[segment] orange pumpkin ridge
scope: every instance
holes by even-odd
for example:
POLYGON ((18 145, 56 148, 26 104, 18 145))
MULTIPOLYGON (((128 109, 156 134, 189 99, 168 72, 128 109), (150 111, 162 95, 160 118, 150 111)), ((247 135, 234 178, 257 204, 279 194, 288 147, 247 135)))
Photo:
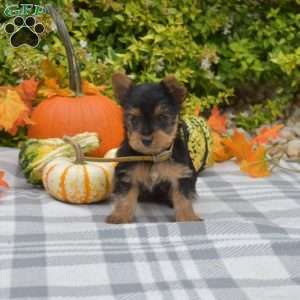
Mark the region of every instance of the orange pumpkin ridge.
POLYGON ((85 195, 84 203, 88 203, 89 202, 90 190, 90 185, 89 176, 85 165, 83 165, 84 179, 85 195))
POLYGON ((69 166, 64 170, 64 171, 61 178, 60 184, 61 194, 63 201, 68 201, 67 198, 66 188, 65 185, 65 181, 67 173, 72 166, 73 165, 69 166))

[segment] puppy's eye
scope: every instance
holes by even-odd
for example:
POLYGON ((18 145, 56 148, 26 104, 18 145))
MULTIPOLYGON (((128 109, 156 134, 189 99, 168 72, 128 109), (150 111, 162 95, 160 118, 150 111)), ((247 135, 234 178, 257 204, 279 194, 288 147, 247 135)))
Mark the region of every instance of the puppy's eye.
POLYGON ((133 127, 136 127, 139 123, 140 117, 136 116, 131 116, 130 119, 130 121, 133 127))
POLYGON ((159 115, 156 117, 156 121, 159 126, 165 126, 168 122, 168 117, 165 115, 159 115))
POLYGON ((164 115, 161 115, 157 116, 157 118, 158 121, 162 121, 166 118, 165 117, 164 115))

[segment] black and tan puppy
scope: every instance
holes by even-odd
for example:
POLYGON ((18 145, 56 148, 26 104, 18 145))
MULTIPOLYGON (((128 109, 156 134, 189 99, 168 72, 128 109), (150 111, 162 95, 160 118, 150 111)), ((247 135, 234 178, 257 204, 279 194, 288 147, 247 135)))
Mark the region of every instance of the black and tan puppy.
POLYGON ((128 223, 133 221, 138 199, 149 196, 152 200, 165 199, 171 202, 175 210, 176 221, 197 221, 201 219, 193 211, 192 201, 195 197, 195 185, 197 174, 190 159, 187 146, 178 134, 180 109, 186 95, 186 89, 178 83, 173 76, 168 76, 159 83, 153 83, 136 85, 124 74, 118 73, 113 76, 113 89, 124 110, 124 123, 126 134, 125 140, 119 149, 117 156, 156 155, 168 149, 173 145, 172 157, 168 160, 161 162, 133 162, 119 163, 115 171, 115 182, 112 196, 116 203, 111 215, 107 217, 107 223, 128 223))

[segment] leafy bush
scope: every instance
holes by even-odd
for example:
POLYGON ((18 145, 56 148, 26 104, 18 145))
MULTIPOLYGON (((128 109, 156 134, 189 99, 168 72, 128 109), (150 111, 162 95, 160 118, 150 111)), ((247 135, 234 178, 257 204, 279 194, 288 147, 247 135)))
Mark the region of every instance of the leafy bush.
MULTIPOLYGON (((250 130, 264 122, 272 121, 281 115, 287 104, 291 102, 299 89, 300 73, 300 49, 299 45, 300 31, 300 0, 265 1, 253 0, 249 1, 207 0, 198 1, 192 0, 97 0, 93 1, 83 0, 57 0, 52 2, 59 6, 70 32, 78 56, 83 77, 97 84, 105 84, 110 87, 111 74, 116 70, 123 69, 139 82, 152 81, 160 81, 167 73, 173 73, 186 84, 190 93, 183 113, 191 113, 199 106, 202 111, 215 105, 242 102, 250 95, 254 102, 256 98, 268 104, 256 104, 252 107, 253 121, 240 114, 238 118, 240 125, 250 130), (256 86, 266 86, 267 92, 265 97, 258 96, 256 86), (260 115, 260 105, 264 106, 264 116, 260 115)), ((42 79, 45 75, 40 65, 46 58, 57 66, 61 78, 67 84, 66 59, 63 47, 51 24, 49 16, 44 15, 39 18, 46 26, 47 30, 38 48, 14 49, 9 46, 8 37, 1 29, 0 38, 0 84, 15 83, 21 78, 27 78, 33 75, 42 79)), ((12 0, 0 5, 1 12, 12 0)), ((5 22, 9 20, 2 16, 0 21, 5 22)), ((45 1, 35 1, 35 3, 45 4, 45 1)), ((33 1, 21 1, 21 3, 30 3, 33 1)))

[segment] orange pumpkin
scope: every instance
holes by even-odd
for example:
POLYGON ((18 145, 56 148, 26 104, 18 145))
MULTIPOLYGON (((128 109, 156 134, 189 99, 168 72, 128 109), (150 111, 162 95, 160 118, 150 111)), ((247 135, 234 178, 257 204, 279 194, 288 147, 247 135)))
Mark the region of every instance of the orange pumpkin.
POLYGON ((30 126, 28 134, 29 138, 52 138, 57 137, 61 138, 65 135, 72 136, 84 132, 97 132, 100 139, 100 147, 90 155, 103 156, 109 150, 119 146, 123 138, 122 111, 118 105, 108 98, 102 95, 95 95, 93 96, 63 97, 57 96, 47 99, 40 103, 34 110, 31 116, 32 121, 36 124, 30 126))
POLYGON ((41 102, 33 111, 31 118, 34 123, 29 129, 28 134, 29 138, 61 138, 65 135, 72 136, 84 132, 97 132, 100 139, 100 147, 90 155, 102 156, 109 150, 119 146, 123 139, 123 133, 122 110, 115 102, 101 94, 95 95, 82 95, 80 74, 79 69, 67 29, 62 19, 54 7, 49 5, 48 9, 57 27, 60 36, 65 47, 69 65, 70 87, 75 93, 76 97, 54 96, 41 102))

